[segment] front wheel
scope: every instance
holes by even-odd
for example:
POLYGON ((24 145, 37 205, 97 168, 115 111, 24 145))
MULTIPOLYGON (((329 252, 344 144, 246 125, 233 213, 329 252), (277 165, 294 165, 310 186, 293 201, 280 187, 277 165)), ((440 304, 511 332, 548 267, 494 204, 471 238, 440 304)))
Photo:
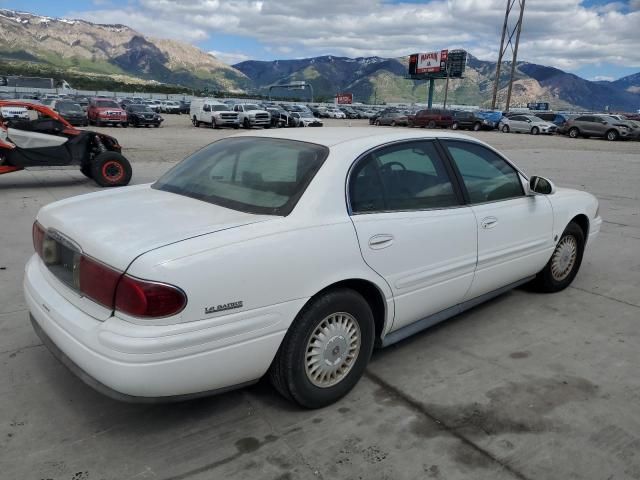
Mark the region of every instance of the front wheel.
POLYGON ((578 138, 579 134, 579 132, 578 128, 574 127, 570 129, 568 133, 569 133, 570 138, 578 138))
POLYGON ((251 127, 249 120, 246 117, 243 122, 243 125, 245 129, 250 129, 251 127))
POLYGON ((459 129, 459 125, 458 122, 454 122, 451 126, 451 129, 455 130, 459 129))
POLYGON ((569 286, 577 274, 581 264, 585 242, 585 236, 581 227, 576 222, 571 222, 566 228, 557 244, 555 249, 550 259, 542 271, 540 271, 532 282, 532 286, 537 290, 550 293, 560 291, 569 286))
POLYGON ((609 141, 614 141, 618 139, 618 132, 615 130, 609 130, 606 135, 606 139, 609 141))
POLYGON ((501 130, 504 133, 509 133, 510 130, 508 125, 504 125, 501 130))
POLYGON ((479 122, 475 122, 477 123, 474 123, 473 127, 473 131, 479 131, 481 128, 481 124, 479 122))
POLYGON ((119 153, 111 151, 107 151, 96 156, 92 163, 92 175, 97 184, 103 187, 123 186, 129 184, 132 174, 132 169, 128 160, 119 153))
POLYGON ((532 128, 530 133, 533 135, 538 135, 539 133, 539 129, 538 127, 534 127, 532 128))
POLYGON ((427 125, 428 128, 432 129, 436 127, 436 122, 434 120, 430 120, 427 125))
POLYGON ((396 126, 396 122, 394 121, 392 121, 391 124, 392 127, 395 127, 396 126))
POLYGON ((348 393, 355 385, 363 374, 372 352, 374 341, 374 321, 370 306, 361 295, 349 288, 331 291, 312 301, 300 312, 288 331, 271 366, 269 374, 274 387, 284 396, 307 408, 319 408, 333 403, 348 393))

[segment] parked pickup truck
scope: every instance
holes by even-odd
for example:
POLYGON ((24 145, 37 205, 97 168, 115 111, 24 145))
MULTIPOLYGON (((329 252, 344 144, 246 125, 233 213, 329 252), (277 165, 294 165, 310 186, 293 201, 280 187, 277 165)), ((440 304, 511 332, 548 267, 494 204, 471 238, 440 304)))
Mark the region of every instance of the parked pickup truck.
POLYGON ((243 104, 242 103, 234 105, 233 110, 239 114, 239 123, 248 129, 254 126, 261 126, 265 128, 271 128, 271 117, 269 112, 260 108, 258 105, 249 103, 243 104))
POLYGON ((239 128, 239 117, 238 113, 231 111, 229 105, 210 98, 196 98, 191 101, 189 113, 194 126, 198 127, 204 124, 214 128, 226 127, 239 128))

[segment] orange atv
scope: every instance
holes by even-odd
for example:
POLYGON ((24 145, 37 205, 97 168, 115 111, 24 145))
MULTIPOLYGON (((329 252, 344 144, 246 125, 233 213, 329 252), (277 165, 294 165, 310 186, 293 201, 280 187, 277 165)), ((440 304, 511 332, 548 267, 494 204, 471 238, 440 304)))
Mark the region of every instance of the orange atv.
POLYGON ((84 175, 95 180, 98 185, 105 187, 127 185, 131 179, 132 171, 130 163, 121 153, 121 147, 115 138, 101 133, 76 129, 54 111, 43 105, 18 101, 0 101, 0 175, 30 168, 67 167, 77 166, 84 175), (16 110, 22 114, 16 115, 16 110))

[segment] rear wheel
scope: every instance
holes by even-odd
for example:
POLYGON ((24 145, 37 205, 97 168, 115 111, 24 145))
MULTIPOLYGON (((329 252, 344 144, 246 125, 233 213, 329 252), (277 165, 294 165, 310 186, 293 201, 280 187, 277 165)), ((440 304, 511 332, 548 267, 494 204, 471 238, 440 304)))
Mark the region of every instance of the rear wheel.
POLYGON ((376 126, 380 126, 381 124, 379 120, 376 120, 375 123, 376 126))
POLYGON ((132 169, 128 160, 123 156, 117 152, 107 151, 96 156, 91 167, 92 178, 102 187, 123 186, 129 184, 132 174, 132 169))
POLYGON ((571 138, 578 138, 580 134, 579 130, 577 127, 574 127, 570 128, 568 133, 571 138))
POLYGON ((319 408, 333 403, 349 392, 361 377, 371 356, 374 340, 374 323, 371 308, 361 295, 350 289, 332 290, 314 300, 301 311, 289 329, 281 345, 270 369, 269 375, 274 387, 284 396, 307 408, 319 408))
POLYGON ((396 126, 396 122, 394 121, 392 121, 391 124, 392 127, 395 127, 396 126))
POLYGON ((454 122, 451 126, 451 129, 455 130, 459 129, 459 125, 458 122, 454 122))
POLYGON ((430 120, 427 125, 428 128, 435 128, 436 126, 436 122, 434 120, 430 120))
POLYGON ((537 290, 550 293, 562 290, 569 286, 577 274, 581 264, 584 249, 585 237, 581 228, 576 222, 571 222, 566 228, 557 244, 552 256, 543 270, 539 272, 531 285, 537 290))
POLYGON ((606 134, 606 139, 610 141, 614 141, 617 140, 619 135, 617 131, 612 129, 613 130, 609 130, 606 134))

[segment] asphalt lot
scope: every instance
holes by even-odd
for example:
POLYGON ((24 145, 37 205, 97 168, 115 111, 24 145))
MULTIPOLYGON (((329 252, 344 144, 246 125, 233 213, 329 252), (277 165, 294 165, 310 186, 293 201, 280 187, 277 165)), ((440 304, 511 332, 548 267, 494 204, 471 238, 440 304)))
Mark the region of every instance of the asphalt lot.
MULTIPOLYGON (((640 143, 480 132, 471 134, 500 149, 529 173, 547 176, 559 185, 588 190, 600 199, 604 223, 600 237, 588 249, 580 273, 570 289, 550 296, 515 290, 414 337, 376 353, 363 379, 351 394, 333 406, 317 411, 304 411, 281 399, 266 382, 224 395, 176 404, 148 406, 118 403, 91 390, 59 364, 40 343, 29 323, 21 286, 24 265, 32 253, 31 226, 38 209, 49 202, 99 189, 77 170, 20 172, 0 177, 0 479, 111 480, 126 479, 458 479, 640 479, 640 143)), ((151 182, 186 154, 235 131, 192 128, 186 116, 169 116, 161 129, 102 128, 118 138, 134 167, 133 183, 151 182)), ((330 120, 326 124, 348 125, 349 121, 330 120)))

